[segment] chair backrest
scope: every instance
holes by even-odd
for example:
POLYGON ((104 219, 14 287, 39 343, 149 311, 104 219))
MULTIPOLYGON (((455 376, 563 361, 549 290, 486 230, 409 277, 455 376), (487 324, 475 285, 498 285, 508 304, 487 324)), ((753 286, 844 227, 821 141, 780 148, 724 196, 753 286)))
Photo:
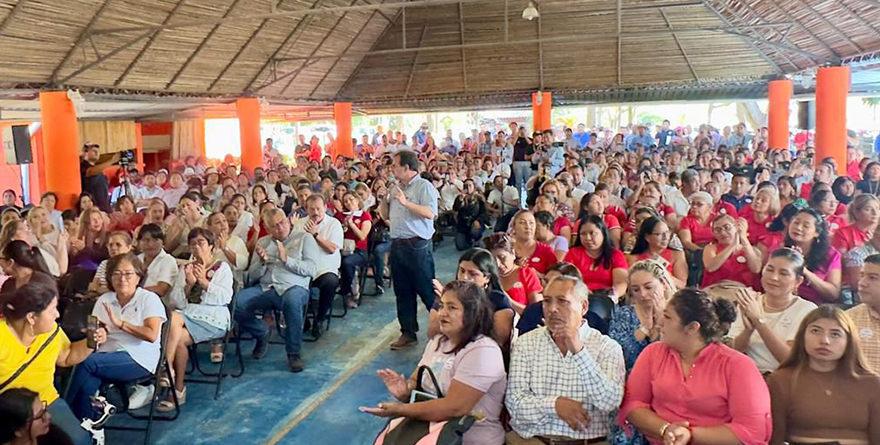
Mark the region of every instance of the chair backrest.
POLYGON ((613 300, 611 299, 607 290, 598 290, 589 294, 589 312, 592 312, 598 316, 603 320, 607 322, 611 319, 615 306, 616 306, 613 300))

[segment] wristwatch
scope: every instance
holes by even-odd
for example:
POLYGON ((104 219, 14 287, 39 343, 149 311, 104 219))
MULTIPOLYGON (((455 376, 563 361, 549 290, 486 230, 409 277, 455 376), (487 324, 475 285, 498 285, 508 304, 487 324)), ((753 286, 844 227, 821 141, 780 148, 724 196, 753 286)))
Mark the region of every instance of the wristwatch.
POLYGON ((765 324, 766 320, 764 317, 760 317, 756 320, 757 322, 757 324, 765 324))

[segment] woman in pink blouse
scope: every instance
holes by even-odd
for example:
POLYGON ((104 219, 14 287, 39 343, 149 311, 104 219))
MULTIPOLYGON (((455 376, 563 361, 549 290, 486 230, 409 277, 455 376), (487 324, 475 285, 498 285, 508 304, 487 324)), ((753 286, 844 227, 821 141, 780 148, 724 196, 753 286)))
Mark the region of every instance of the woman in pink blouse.
POLYGON ((697 443, 701 445, 744 444, 767 444, 771 434, 770 399, 767 387, 755 364, 746 356, 718 342, 736 318, 736 312, 732 303, 724 299, 714 300, 703 291, 689 288, 677 292, 667 304, 662 320, 660 342, 649 345, 639 356, 629 377, 623 402, 618 414, 618 422, 625 428, 637 428, 653 445, 697 443))

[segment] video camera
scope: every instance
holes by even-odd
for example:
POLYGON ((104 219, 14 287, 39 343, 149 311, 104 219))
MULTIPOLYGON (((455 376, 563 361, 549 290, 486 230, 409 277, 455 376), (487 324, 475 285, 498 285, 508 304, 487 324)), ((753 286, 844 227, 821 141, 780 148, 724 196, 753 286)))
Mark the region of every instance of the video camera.
POLYGON ((131 164, 135 162, 135 150, 126 150, 119 152, 120 156, 118 163, 121 167, 126 167, 131 164))

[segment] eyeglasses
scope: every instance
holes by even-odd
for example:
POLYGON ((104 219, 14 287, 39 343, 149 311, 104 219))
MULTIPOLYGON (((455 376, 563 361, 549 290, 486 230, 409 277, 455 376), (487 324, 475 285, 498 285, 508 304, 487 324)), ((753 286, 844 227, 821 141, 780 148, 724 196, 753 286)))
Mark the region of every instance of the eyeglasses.
POLYGON ((188 245, 191 249, 195 247, 203 247, 207 245, 209 245, 208 244, 207 240, 203 239, 197 239, 189 242, 188 245))
POLYGON ((114 278, 121 279, 127 279, 125 280, 131 279, 136 276, 138 276, 138 273, 134 271, 116 271, 112 273, 112 277, 114 278))
POLYGON ((44 400, 42 401, 41 402, 41 408, 37 415, 36 414, 33 418, 34 421, 43 419, 47 414, 48 412, 48 403, 44 400))

